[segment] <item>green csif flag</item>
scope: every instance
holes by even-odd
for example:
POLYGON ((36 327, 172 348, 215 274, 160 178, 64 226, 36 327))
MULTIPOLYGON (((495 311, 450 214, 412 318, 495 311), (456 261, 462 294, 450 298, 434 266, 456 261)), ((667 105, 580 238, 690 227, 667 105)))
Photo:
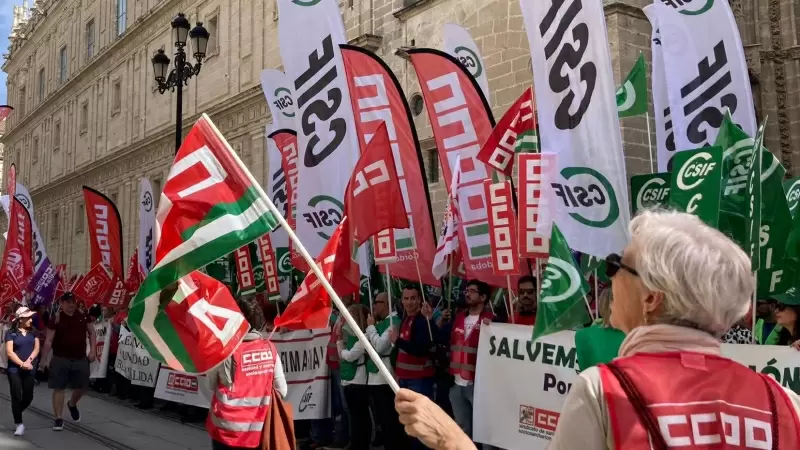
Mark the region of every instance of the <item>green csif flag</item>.
POLYGON ((764 125, 762 124, 758 132, 753 148, 753 154, 750 161, 747 179, 747 196, 749 200, 747 204, 747 213, 745 250, 751 258, 751 269, 755 271, 761 268, 760 236, 761 222, 761 204, 762 200, 761 177, 762 158, 761 151, 763 144, 764 125))
POLYGON ((668 172, 631 176, 632 215, 636 215, 641 210, 667 205, 669 200, 671 174, 668 172))
POLYGON ((596 273, 600 282, 609 283, 610 281, 606 274, 606 264, 604 259, 599 258, 586 254, 581 254, 581 272, 586 276, 596 273))
POLYGON ((672 159, 672 170, 669 197, 669 204, 677 209, 697 216, 710 226, 717 228, 719 216, 722 167, 722 149, 718 147, 707 147, 699 149, 677 152, 672 159))
POLYGON ((800 177, 796 177, 791 179, 784 182, 783 186, 791 215, 794 219, 798 210, 798 205, 800 205, 800 177))
POLYGON ((616 92, 616 99, 619 117, 629 117, 646 114, 648 110, 647 87, 646 65, 643 54, 640 54, 630 73, 616 92))
POLYGON ((591 321, 585 302, 585 297, 589 291, 589 286, 576 264, 566 240, 555 223, 552 228, 549 259, 547 261, 539 295, 539 302, 532 340, 547 335, 581 326, 591 321))

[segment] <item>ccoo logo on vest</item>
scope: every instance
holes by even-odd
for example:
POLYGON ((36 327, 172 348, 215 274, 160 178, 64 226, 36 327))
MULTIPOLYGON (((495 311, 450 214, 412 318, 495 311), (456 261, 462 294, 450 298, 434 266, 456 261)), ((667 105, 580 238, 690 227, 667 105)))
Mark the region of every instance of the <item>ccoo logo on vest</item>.
POLYGON ((303 213, 302 217, 317 231, 317 235, 326 240, 330 239, 335 227, 341 222, 343 215, 343 205, 340 201, 333 197, 325 195, 319 195, 311 198, 309 202, 307 212, 303 213))
POLYGON ((612 185, 604 175, 595 169, 584 167, 568 167, 561 170, 561 176, 568 182, 564 183, 552 183, 552 187, 556 196, 562 200, 565 210, 569 211, 569 216, 583 225, 596 228, 606 228, 616 222, 619 217, 619 208, 616 195, 612 185))
POLYGON ((463 46, 459 46, 454 49, 454 53, 459 61, 468 71, 473 78, 477 79, 482 73, 483 69, 478 55, 472 50, 463 46))
POLYGON ((549 303, 555 303, 564 301, 569 299, 578 291, 581 286, 581 276, 574 265, 561 259, 552 256, 548 259, 545 271, 545 277, 541 285, 542 292, 555 292, 555 295, 547 295, 542 298, 540 302, 549 303))

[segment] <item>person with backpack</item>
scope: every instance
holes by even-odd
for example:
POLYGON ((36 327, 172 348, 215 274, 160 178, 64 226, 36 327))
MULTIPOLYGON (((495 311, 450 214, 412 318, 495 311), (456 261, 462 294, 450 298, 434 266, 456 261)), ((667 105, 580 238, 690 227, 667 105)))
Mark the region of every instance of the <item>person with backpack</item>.
POLYGON ((16 428, 14 436, 23 436, 25 429, 22 418, 22 413, 32 402, 34 393, 36 366, 40 348, 40 342, 32 326, 32 319, 35 314, 26 307, 21 307, 16 310, 10 330, 5 333, 5 349, 8 359, 7 375, 9 383, 12 413, 16 428))

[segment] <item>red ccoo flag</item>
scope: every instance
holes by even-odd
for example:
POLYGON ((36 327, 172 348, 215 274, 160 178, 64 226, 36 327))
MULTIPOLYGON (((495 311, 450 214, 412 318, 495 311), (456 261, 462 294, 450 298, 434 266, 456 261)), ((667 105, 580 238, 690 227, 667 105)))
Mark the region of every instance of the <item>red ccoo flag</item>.
POLYGON ((531 152, 538 151, 538 142, 534 112, 532 89, 528 88, 508 110, 491 132, 478 154, 477 159, 510 177, 513 175, 514 156, 518 149, 523 152, 531 152))
POLYGON ((384 230, 409 228, 409 222, 405 209, 400 185, 395 166, 393 153, 385 122, 380 125, 356 164, 346 191, 345 206, 346 215, 352 222, 351 230, 357 248, 371 237, 384 230))
POLYGON ((124 267, 122 247, 122 226, 119 212, 115 204, 105 195, 89 187, 83 186, 83 193, 89 229, 91 256, 91 267, 101 263, 108 265, 116 278, 121 279, 124 275, 124 267))
POLYGON ((32 236, 32 223, 29 213, 22 203, 14 196, 9 196, 12 200, 9 213, 11 217, 6 244, 3 254, 2 265, 0 269, 0 305, 4 304, 9 301, 28 285, 33 275, 32 251, 33 247, 32 236))

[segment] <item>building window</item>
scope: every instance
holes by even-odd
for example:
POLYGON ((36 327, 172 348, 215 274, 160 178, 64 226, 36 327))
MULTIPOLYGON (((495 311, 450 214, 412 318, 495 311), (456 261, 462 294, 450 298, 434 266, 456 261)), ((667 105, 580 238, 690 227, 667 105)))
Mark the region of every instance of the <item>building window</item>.
POLYGON ((111 193, 109 197, 114 205, 117 205, 118 195, 116 192, 115 193, 111 193))
POLYGON ((60 226, 59 213, 58 209, 52 212, 52 222, 51 220, 49 235, 50 233, 50 240, 56 240, 58 237, 58 233, 60 226))
POLYGON ((54 151, 58 151, 60 147, 61 137, 61 125, 60 121, 56 121, 54 125, 54 129, 53 142, 54 151))
POLYGON ((32 158, 33 164, 37 162, 39 158, 39 139, 38 137, 34 137, 33 142, 32 154, 32 158))
POLYGON ((65 46, 60 49, 59 56, 59 82, 63 84, 67 81, 67 47, 65 46))
POLYGON ((439 170, 439 165, 438 154, 435 149, 428 152, 428 183, 438 183, 440 175, 439 170))
POLYGON ((26 91, 25 87, 21 87, 19 90, 19 98, 18 102, 19 116, 23 118, 26 112, 25 110, 26 102, 26 91))
POLYGON ((111 108, 111 114, 113 115, 117 113, 121 110, 121 82, 118 78, 117 80, 113 81, 112 91, 111 108))
POLYGON ((413 117, 418 117, 423 112, 424 106, 424 98, 418 93, 416 93, 411 96, 410 101, 410 106, 413 117))
POLYGON ((91 59, 94 55, 95 45, 95 23, 93 19, 87 23, 86 28, 86 39, 87 61, 91 59))
POLYGON ((218 14, 208 19, 208 25, 207 29, 209 33, 209 38, 207 46, 207 56, 215 55, 219 53, 218 36, 218 14))
POLYGON ((127 10, 127 0, 116 0, 116 26, 117 36, 121 36, 125 32, 126 28, 127 10))
POLYGON ((38 90, 39 102, 43 102, 44 101, 45 93, 45 69, 41 68, 38 75, 38 90))
POLYGON ((84 101, 81 106, 80 119, 80 134, 86 133, 88 129, 89 113, 89 108, 88 101, 84 101))
POLYGON ((78 233, 82 233, 84 228, 84 222, 85 216, 83 200, 79 200, 77 204, 75 219, 75 230, 76 234, 78 233))
POLYGON ((162 179, 158 178, 152 181, 152 185, 154 201, 155 206, 157 207, 159 202, 161 190, 161 180, 162 179))

